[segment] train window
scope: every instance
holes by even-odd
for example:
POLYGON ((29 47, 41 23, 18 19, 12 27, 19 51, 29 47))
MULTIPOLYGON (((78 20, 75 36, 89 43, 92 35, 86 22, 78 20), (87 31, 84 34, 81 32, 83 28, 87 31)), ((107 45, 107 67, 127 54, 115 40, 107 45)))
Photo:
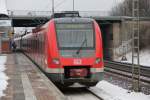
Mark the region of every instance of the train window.
POLYGON ((92 23, 80 24, 62 24, 58 23, 60 24, 56 24, 57 31, 57 35, 58 43, 60 49, 77 49, 82 47, 82 49, 88 49, 86 48, 93 49, 94 49, 95 45, 94 47, 95 42, 94 44, 95 40, 94 42, 94 34, 93 25, 92 23))

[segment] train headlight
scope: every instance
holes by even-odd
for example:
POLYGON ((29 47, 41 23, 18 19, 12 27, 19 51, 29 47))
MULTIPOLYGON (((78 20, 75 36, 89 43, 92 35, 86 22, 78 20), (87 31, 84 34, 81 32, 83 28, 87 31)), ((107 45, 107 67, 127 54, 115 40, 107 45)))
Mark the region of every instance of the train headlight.
POLYGON ((96 58, 96 59, 95 63, 98 64, 102 61, 101 60, 100 58, 96 58))
POLYGON ((61 63, 60 62, 59 59, 55 58, 52 60, 53 63, 57 65, 61 63))

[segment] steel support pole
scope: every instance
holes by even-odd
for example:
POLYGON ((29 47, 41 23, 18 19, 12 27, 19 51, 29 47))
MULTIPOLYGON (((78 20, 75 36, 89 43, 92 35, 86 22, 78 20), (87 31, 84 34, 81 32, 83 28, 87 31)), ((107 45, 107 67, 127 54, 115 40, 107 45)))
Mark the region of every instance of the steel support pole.
POLYGON ((139 11, 139 0, 132 0, 132 18, 133 16, 132 21, 133 26, 132 35, 132 90, 136 92, 140 91, 140 65, 139 50, 140 52, 139 47, 139 25, 140 27, 139 22, 140 22, 139 11))
POLYGON ((54 15, 54 0, 52 0, 52 15, 54 15))

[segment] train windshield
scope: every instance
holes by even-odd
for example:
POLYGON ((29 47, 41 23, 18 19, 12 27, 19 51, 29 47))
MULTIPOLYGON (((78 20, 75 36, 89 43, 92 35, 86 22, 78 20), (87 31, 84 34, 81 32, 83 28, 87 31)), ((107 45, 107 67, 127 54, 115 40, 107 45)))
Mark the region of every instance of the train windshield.
POLYGON ((57 32, 57 37, 59 49, 64 50, 70 49, 75 50, 75 49, 79 51, 81 50, 79 49, 83 50, 88 49, 93 49, 95 48, 94 35, 93 24, 91 23, 82 24, 80 23, 81 24, 73 23, 75 24, 70 23, 66 24, 66 23, 61 24, 63 23, 58 23, 56 24, 57 32))

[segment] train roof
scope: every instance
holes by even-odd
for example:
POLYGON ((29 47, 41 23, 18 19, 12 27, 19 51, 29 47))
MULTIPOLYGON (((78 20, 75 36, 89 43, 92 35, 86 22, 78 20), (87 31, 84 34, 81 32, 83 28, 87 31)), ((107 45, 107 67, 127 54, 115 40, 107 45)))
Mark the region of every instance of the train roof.
POLYGON ((79 12, 77 11, 62 11, 64 12, 59 12, 55 13, 50 17, 54 18, 58 18, 69 17, 80 17, 79 12))
POLYGON ((65 18, 56 18, 53 20, 57 23, 89 23, 94 21, 94 19, 88 18, 84 18, 76 17, 70 18, 72 17, 69 17, 65 18))

